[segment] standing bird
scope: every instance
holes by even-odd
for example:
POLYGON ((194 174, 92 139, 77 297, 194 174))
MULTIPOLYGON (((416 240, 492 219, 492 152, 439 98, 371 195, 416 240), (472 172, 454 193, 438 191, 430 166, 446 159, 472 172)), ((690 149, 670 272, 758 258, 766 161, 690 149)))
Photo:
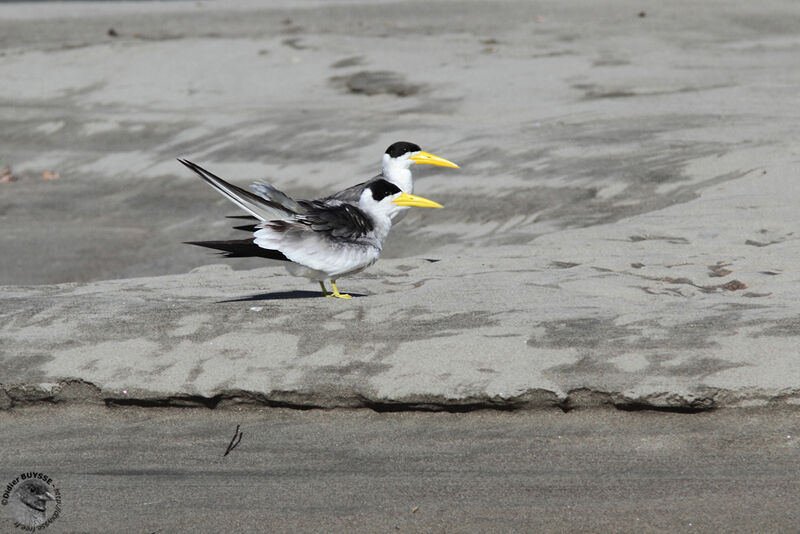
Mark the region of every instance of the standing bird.
POLYGON ((51 493, 50 488, 46 483, 41 480, 35 479, 31 479, 21 482, 9 499, 9 505, 16 520, 21 524, 32 528, 42 525, 46 520, 46 506, 48 501, 56 501, 55 496, 51 493))
POLYGON ((178 160, 192 170, 223 195, 262 221, 249 229, 254 230, 254 239, 188 243, 222 251, 229 257, 243 257, 256 256, 288 262, 285 266, 291 275, 306 277, 319 282, 324 296, 351 299, 350 295, 340 293, 335 283, 338 278, 359 272, 371 265, 379 258, 384 241, 390 231, 393 217, 401 210, 411 206, 441 208, 439 203, 403 192, 397 185, 383 178, 374 179, 364 184, 356 202, 330 198, 314 201, 295 201, 269 184, 262 182, 261 196, 257 196, 231 184, 188 160, 178 160), (330 279, 333 292, 329 293, 323 283, 330 279))

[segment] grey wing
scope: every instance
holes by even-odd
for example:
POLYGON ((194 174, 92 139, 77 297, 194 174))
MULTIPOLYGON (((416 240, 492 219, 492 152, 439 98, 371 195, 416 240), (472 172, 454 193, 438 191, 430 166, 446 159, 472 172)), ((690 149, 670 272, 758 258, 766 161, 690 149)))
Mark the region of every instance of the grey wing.
POLYGON ((251 185, 251 189, 257 194, 263 198, 273 203, 277 204, 294 213, 301 213, 305 212, 307 208, 300 202, 296 201, 276 188, 271 184, 263 180, 259 180, 251 185))
POLYGON ((313 231, 324 233, 335 239, 352 240, 364 236, 373 231, 374 227, 371 219, 361 210, 356 206, 346 203, 329 204, 318 201, 309 203, 311 207, 306 213, 299 215, 297 221, 310 227, 313 231))
POLYGON ((368 180, 345 189, 331 195, 321 200, 340 200, 346 202, 356 203, 357 204, 364 189, 377 180, 383 178, 382 173, 368 180))

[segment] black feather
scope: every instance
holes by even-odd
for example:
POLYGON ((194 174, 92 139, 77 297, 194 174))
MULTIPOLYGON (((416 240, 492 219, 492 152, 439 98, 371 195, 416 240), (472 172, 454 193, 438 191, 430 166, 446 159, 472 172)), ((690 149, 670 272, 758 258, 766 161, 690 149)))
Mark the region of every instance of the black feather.
POLYGON ((400 141, 402 142, 396 142, 389 146, 386 151, 386 154, 393 158, 399 157, 407 153, 414 152, 420 152, 421 148, 417 145, 413 143, 400 141))
POLYGON ((379 179, 369 184, 368 186, 372 193, 373 199, 377 202, 379 202, 388 196, 394 195, 402 192, 396 185, 383 179, 379 179))
POLYGON ((349 204, 343 204, 335 206, 327 206, 316 201, 309 203, 312 207, 304 214, 298 217, 298 222, 310 226, 312 230, 327 233, 331 238, 352 239, 362 237, 374 229, 373 221, 369 216, 356 206, 349 204))
POLYGON ((254 243, 252 239, 244 239, 240 240, 215 241, 195 242, 184 242, 188 244, 222 251, 224 256, 229 258, 242 257, 260 257, 282 261, 290 261, 284 254, 277 250, 265 249, 258 246, 254 243))
POLYGON ((259 226, 256 224, 253 224, 249 225, 242 225, 233 227, 234 229, 242 231, 249 232, 253 233, 259 229, 259 226))

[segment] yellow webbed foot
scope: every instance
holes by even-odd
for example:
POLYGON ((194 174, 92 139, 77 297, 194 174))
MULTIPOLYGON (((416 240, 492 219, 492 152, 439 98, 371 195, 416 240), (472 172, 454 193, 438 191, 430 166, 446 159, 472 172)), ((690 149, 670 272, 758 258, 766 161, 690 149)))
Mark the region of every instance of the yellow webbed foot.
POLYGON ((336 285, 334 280, 331 280, 331 284, 333 289, 333 293, 331 294, 327 294, 326 296, 345 299, 351 299, 352 297, 351 295, 347 294, 340 293, 336 285))

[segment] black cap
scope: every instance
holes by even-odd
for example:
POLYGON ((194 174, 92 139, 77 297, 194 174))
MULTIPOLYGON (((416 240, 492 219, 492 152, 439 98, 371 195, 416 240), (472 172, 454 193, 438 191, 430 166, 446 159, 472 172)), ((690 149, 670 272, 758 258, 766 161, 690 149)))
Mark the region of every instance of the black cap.
POLYGON ((413 143, 401 141, 402 142, 396 142, 391 145, 387 148, 386 152, 390 157, 395 158, 399 157, 407 153, 418 152, 422 149, 417 145, 413 143))
POLYGON ((373 198, 376 202, 379 202, 386 197, 402 192, 395 184, 383 179, 379 179, 369 185, 369 189, 371 190, 373 198))

